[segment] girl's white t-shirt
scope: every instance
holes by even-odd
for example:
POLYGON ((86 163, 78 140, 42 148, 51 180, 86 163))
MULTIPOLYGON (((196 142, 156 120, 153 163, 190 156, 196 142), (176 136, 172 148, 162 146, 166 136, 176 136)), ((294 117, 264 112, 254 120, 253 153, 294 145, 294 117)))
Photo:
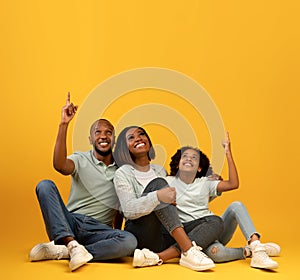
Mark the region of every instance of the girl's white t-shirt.
POLYGON ((177 177, 173 176, 168 176, 166 179, 170 187, 176 188, 176 200, 178 212, 181 222, 187 222, 204 217, 204 216, 213 215, 213 213, 209 208, 209 202, 213 199, 220 195, 220 193, 217 193, 217 186, 220 181, 218 180, 210 180, 206 177, 196 178, 193 183, 187 184, 182 181, 177 177))

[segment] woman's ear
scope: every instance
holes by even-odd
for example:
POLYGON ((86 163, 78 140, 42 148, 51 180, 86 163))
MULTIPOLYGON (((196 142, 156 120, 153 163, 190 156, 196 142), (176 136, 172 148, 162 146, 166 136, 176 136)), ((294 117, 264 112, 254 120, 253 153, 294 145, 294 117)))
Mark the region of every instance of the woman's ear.
POLYGON ((202 168, 200 167, 198 167, 197 171, 200 172, 201 172, 202 168))

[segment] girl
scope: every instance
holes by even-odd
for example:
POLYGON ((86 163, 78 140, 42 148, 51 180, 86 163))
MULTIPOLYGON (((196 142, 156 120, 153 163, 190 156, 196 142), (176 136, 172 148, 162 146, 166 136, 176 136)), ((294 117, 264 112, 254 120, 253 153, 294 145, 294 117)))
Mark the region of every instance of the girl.
MULTIPOLYGON (((176 200, 179 217, 183 223, 213 214, 209 209, 209 202, 223 192, 232 190, 237 188, 239 183, 237 171, 232 156, 228 132, 226 138, 223 144, 228 164, 229 175, 229 179, 224 181, 216 180, 212 180, 205 176, 212 174, 209 161, 205 154, 198 149, 189 147, 184 147, 178 150, 171 159, 170 168, 171 166, 171 176, 166 177, 169 185, 176 188, 177 196, 176 200)), ((209 246, 205 251, 215 262, 224 262, 243 258, 252 255, 251 266, 256 268, 273 269, 277 268, 279 264, 268 257, 278 255, 280 251, 280 247, 276 244, 272 243, 261 244, 259 240, 261 236, 256 230, 244 205, 240 202, 233 202, 227 209, 222 216, 224 223, 224 231, 217 242, 209 246), (238 223, 249 244, 244 248, 226 248, 225 245, 231 240, 238 223)))

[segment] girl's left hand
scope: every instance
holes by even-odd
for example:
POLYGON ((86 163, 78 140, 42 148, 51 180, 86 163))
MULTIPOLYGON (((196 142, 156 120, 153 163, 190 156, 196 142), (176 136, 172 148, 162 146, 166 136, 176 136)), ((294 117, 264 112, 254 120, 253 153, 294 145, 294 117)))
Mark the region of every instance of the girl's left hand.
POLYGON ((225 137, 225 139, 222 143, 223 149, 224 147, 225 154, 226 154, 230 152, 230 141, 229 134, 230 133, 226 132, 225 137))

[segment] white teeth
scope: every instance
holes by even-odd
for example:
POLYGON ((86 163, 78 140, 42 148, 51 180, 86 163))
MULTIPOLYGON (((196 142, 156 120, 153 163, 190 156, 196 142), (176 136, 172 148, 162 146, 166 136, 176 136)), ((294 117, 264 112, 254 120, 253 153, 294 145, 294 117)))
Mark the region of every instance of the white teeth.
POLYGON ((189 163, 184 163, 184 166, 191 166, 189 167, 193 166, 189 163))
POLYGON ((145 145, 144 143, 139 143, 141 144, 136 145, 136 149, 137 148, 141 147, 145 145))
POLYGON ((99 146, 107 146, 109 144, 105 142, 103 142, 99 144, 101 145, 99 146))

